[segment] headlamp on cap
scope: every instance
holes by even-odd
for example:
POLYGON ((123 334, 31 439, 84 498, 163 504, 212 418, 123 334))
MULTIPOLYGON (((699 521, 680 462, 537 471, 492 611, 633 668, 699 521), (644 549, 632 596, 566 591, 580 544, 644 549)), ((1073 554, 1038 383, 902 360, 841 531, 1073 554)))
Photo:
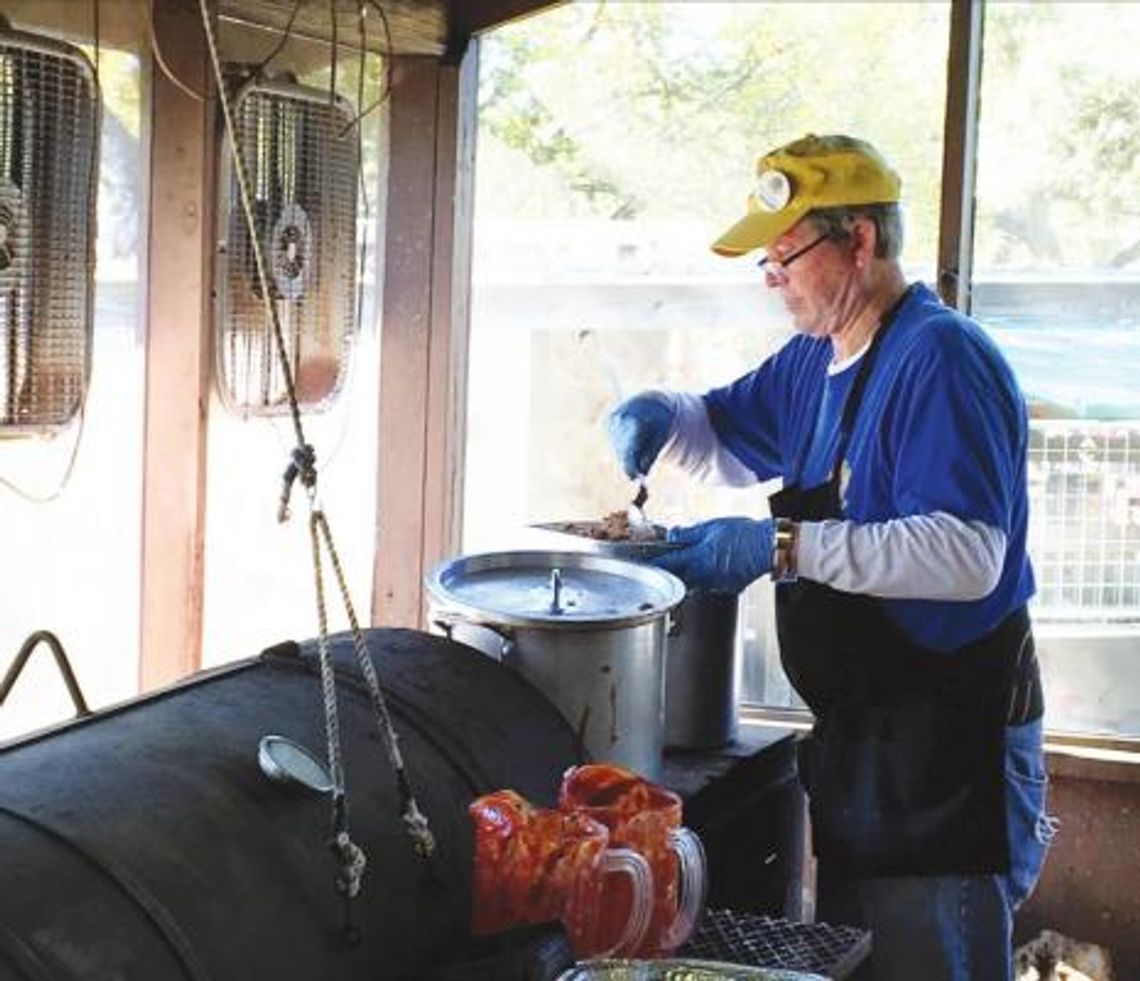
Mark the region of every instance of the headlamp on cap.
POLYGON ((793 190, 790 179, 783 171, 776 169, 767 169, 760 174, 753 194, 755 200, 765 211, 776 212, 783 210, 791 201, 793 190))
POLYGON ((725 256, 738 256, 768 246, 814 209, 895 203, 900 200, 900 179, 875 149, 864 141, 840 135, 822 136, 809 135, 764 155, 759 159, 757 181, 747 203, 747 213, 713 243, 713 251, 725 256))

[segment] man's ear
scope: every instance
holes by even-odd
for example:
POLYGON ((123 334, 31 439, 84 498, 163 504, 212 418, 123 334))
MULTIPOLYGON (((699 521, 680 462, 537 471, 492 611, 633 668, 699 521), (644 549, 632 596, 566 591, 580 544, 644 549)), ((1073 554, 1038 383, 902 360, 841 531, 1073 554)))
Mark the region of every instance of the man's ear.
POLYGON ((877 245, 877 227, 874 221, 867 217, 857 217, 851 227, 852 245, 857 265, 865 268, 874 258, 877 245))

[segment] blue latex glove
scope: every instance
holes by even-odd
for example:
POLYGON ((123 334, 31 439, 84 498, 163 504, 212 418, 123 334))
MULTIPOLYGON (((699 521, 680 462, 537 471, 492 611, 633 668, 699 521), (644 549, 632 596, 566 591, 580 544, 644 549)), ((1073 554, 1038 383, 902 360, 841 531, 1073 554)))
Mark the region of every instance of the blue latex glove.
POLYGON ((612 447, 626 475, 632 479, 648 474, 669 436, 674 420, 674 410, 668 399, 656 392, 643 392, 622 402, 612 410, 607 420, 608 433, 612 447))
POLYGON ((774 524, 771 519, 757 520, 741 517, 715 519, 687 527, 671 528, 668 533, 668 541, 683 543, 686 547, 667 552, 653 559, 652 564, 676 574, 690 589, 714 592, 738 593, 756 579, 770 572, 774 540, 774 524))

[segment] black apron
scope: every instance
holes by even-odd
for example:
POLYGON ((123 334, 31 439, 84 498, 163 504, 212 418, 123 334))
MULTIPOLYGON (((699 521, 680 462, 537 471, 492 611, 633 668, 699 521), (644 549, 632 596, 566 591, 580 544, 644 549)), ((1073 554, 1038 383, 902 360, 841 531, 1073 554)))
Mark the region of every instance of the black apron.
MULTIPOLYGON (((1004 726, 1040 715, 1041 697, 1029 619, 1024 607, 1011 614, 989 634, 952 653, 932 651, 913 642, 889 619, 878 600, 802 579, 776 586, 777 625, 782 664, 791 683, 816 716, 815 725, 799 749, 800 777, 809 796, 815 854, 833 871, 854 876, 965 874, 1007 871, 1009 863, 1004 800, 1004 726)), ((864 356, 844 406, 835 466, 828 482, 808 489, 790 485, 770 498, 772 515, 805 522, 843 517, 838 478, 862 395, 897 306, 888 314, 864 356)))

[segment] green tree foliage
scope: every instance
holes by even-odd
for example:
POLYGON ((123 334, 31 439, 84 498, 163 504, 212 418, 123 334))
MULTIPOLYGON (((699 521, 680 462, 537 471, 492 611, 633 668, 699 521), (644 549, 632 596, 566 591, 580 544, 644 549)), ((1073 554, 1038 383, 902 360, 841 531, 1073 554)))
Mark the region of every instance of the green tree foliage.
POLYGON ((1140 214, 1135 193, 1140 177, 1140 68, 1134 55, 1140 43, 1140 6, 1130 3, 1023 3, 995 3, 987 6, 979 163, 978 220, 980 261, 1041 269, 1048 266, 1122 267, 1140 258, 1140 214))
MULTIPOLYGON (((937 238, 949 21, 948 3, 793 3, 629 2, 570 4, 489 35, 484 45, 481 96, 481 150, 499 179, 479 185, 481 217, 695 219, 715 227, 740 211, 757 153, 806 132, 848 132, 879 145, 904 176, 910 256, 933 257, 937 238)), ((1125 265, 1140 254, 1140 231, 1132 223, 1140 154, 1140 68, 1133 54, 1140 45, 1140 5, 1125 3, 1057 3, 1038 1, 987 4, 978 199, 979 264, 1125 265)))
POLYGON ((491 35, 484 45, 481 96, 481 151, 494 157, 493 171, 505 178, 481 185, 480 215, 491 217, 597 217, 656 220, 695 219, 716 226, 740 212, 758 153, 809 131, 855 132, 882 144, 916 188, 909 198, 913 236, 931 244, 939 174, 948 5, 939 3, 796 4, 623 2, 571 4, 491 35))

